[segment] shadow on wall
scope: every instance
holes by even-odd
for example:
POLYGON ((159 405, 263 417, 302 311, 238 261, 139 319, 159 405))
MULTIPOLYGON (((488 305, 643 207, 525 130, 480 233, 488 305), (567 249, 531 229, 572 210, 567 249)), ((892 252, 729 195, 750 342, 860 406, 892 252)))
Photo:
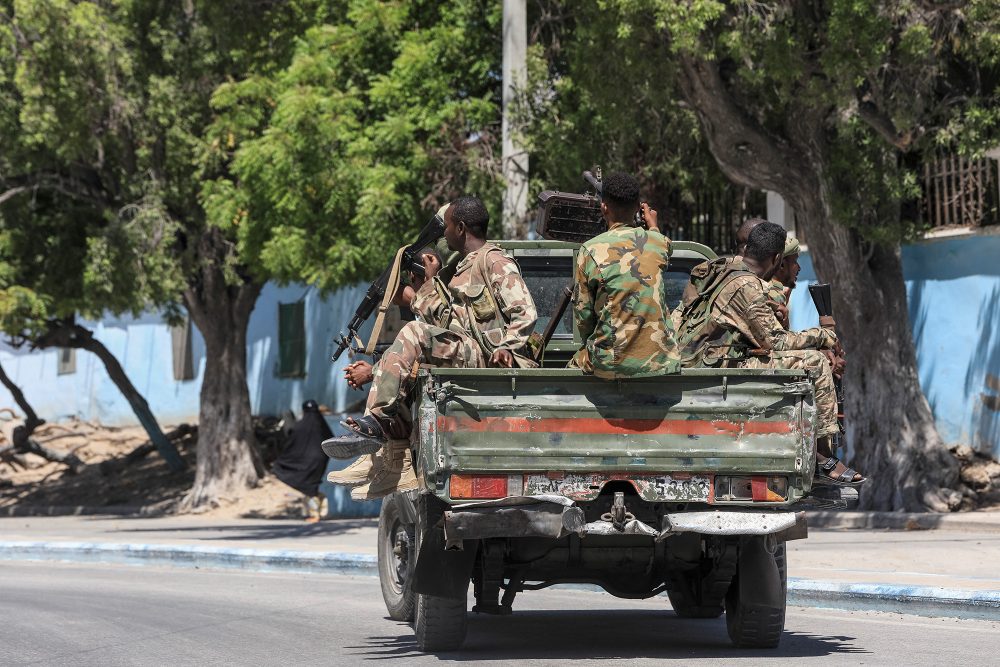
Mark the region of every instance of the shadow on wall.
POLYGON ((978 342, 973 351, 971 362, 967 369, 965 387, 967 396, 973 401, 972 438, 972 446, 979 451, 1000 455, 1000 286, 994 286, 989 297, 980 311, 978 321, 978 342))

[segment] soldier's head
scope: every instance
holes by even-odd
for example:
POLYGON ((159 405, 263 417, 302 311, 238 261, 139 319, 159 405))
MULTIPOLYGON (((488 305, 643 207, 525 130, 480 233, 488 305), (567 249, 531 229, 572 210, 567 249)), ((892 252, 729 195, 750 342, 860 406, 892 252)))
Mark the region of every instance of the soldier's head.
POLYGON ((467 253, 478 248, 485 242, 489 220, 489 214, 484 204, 479 198, 472 196, 462 196, 454 201, 448 208, 445 214, 445 227, 444 236, 450 249, 463 253, 467 253))
POLYGON ((743 257, 748 268, 763 280, 770 280, 781 263, 785 247, 786 230, 780 226, 770 222, 764 221, 759 224, 750 232, 743 257))
POLYGON ((622 172, 613 172, 602 180, 602 196, 601 211, 608 224, 619 223, 631 224, 639 205, 640 199, 639 182, 632 176, 622 172))
POLYGON ((738 229, 735 236, 736 244, 736 254, 744 256, 749 235, 755 227, 762 223, 767 222, 764 218, 756 217, 752 217, 744 221, 738 229))
POLYGON ((798 261, 800 248, 798 240, 795 237, 789 236, 786 239, 782 260, 774 275, 774 278, 790 289, 794 289, 800 269, 798 261))

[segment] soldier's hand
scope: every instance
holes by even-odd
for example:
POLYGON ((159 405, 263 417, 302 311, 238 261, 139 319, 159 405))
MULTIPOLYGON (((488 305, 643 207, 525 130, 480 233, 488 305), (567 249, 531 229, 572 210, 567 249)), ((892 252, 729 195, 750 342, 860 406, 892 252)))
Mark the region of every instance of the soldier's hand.
POLYGON ((651 208, 646 202, 641 202, 640 207, 647 229, 653 231, 659 231, 658 220, 657 221, 658 215, 656 210, 651 208))
POLYGON ((822 328, 831 329, 835 329, 836 325, 834 318, 831 316, 821 316, 819 319, 820 325, 822 328))
POLYGON ((372 381, 373 377, 373 367, 368 361, 358 361, 352 363, 345 367, 344 371, 347 382, 352 389, 360 389, 366 384, 372 381))
POLYGON ((511 368, 513 365, 513 356, 511 352, 504 348, 500 348, 495 350, 491 357, 490 362, 493 367, 502 367, 511 368))
POLYGON ((778 303, 774 301, 768 300, 767 303, 769 307, 773 310, 776 318, 784 329, 789 329, 788 309, 787 306, 778 303))
POLYGON ((437 257, 429 252, 421 256, 425 271, 425 280, 429 280, 438 274, 441 268, 441 264, 437 257))

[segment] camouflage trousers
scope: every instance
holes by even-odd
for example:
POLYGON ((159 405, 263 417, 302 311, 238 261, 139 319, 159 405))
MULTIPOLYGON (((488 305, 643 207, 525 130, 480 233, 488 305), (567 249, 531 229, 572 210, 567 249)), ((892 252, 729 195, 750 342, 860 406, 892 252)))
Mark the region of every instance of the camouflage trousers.
POLYGON ((407 438, 410 430, 410 411, 403 408, 409 404, 409 396, 414 384, 418 365, 422 363, 440 367, 463 368, 485 367, 486 361, 479 345, 472 337, 422 322, 411 321, 403 327, 374 370, 373 383, 366 406, 366 414, 372 414, 382 422, 384 428, 388 423, 387 436, 394 438, 407 438))
POLYGON ((740 367, 761 369, 765 368, 795 370, 805 370, 814 383, 818 423, 818 436, 829 436, 839 432, 837 402, 831 367, 826 356, 818 350, 773 351, 769 357, 753 357, 741 363, 740 367))

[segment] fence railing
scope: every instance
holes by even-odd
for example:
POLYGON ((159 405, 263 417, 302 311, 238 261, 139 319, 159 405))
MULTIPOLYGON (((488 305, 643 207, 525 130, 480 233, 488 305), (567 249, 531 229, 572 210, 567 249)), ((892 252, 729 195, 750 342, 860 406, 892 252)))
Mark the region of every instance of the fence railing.
POLYGON ((998 189, 998 163, 990 158, 970 159, 954 154, 938 153, 924 163, 923 182, 924 194, 921 207, 922 220, 933 228, 953 226, 986 226, 1000 223, 1000 193, 998 189))

